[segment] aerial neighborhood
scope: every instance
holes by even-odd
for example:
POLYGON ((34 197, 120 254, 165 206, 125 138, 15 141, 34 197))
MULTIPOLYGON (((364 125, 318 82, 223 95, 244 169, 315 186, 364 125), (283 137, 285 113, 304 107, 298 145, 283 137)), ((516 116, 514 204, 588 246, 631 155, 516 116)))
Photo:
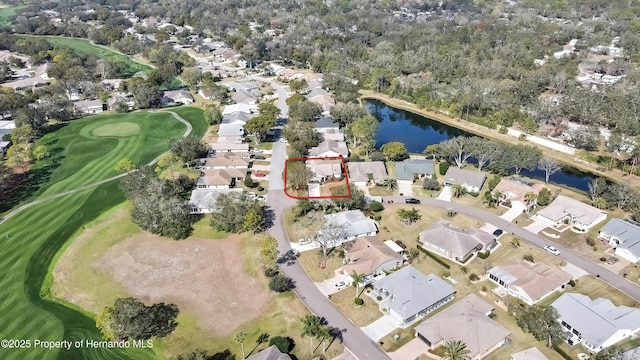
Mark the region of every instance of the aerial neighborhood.
POLYGON ((3 286, 0 359, 51 358, 317 360, 510 360, 640 360, 640 146, 640 66, 640 7, 632 1, 504 2, 311 1, 103 2, 90 0, 79 2, 0 1, 0 249, 3 286))

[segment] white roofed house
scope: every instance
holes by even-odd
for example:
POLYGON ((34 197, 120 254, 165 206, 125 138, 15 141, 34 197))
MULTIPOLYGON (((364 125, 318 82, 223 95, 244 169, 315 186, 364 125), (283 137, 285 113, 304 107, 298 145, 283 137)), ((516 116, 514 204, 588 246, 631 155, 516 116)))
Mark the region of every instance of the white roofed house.
POLYGON ((537 212, 537 218, 557 227, 564 225, 571 225, 576 228, 583 231, 587 231, 597 224, 605 220, 607 216, 607 213, 599 209, 563 195, 559 195, 554 201, 545 208, 537 212))
POLYGON ((345 256, 343 262, 342 271, 347 274, 357 273, 365 276, 363 283, 367 284, 381 277, 385 276, 385 272, 401 267, 405 261, 404 257, 392 249, 380 240, 375 237, 365 236, 356 239, 349 243, 344 244, 345 248, 345 256))
POLYGON ((486 179, 485 174, 479 171, 470 170, 462 169, 455 167, 450 167, 447 171, 445 176, 444 185, 452 186, 456 184, 460 184, 467 190, 465 191, 479 193, 486 179))
POLYGON ((375 222, 371 219, 367 217, 359 210, 351 210, 342 212, 325 215, 326 223, 332 223, 336 225, 344 227, 346 239, 337 239, 335 244, 331 246, 337 246, 341 244, 345 241, 350 241, 363 236, 374 236, 377 232, 377 228, 375 222))
POLYGON ((327 181, 334 179, 339 179, 343 178, 344 174, 342 163, 342 160, 338 159, 331 159, 327 160, 307 160, 305 163, 307 167, 312 173, 311 182, 314 182, 322 184, 327 181))
POLYGON ((558 312, 560 321, 563 327, 568 333, 567 342, 571 345, 580 343, 590 351, 596 352, 615 344, 624 339, 632 337, 640 331, 640 310, 625 306, 616 306, 609 300, 605 298, 598 298, 594 300, 585 295, 576 293, 566 293, 551 304, 558 312))
POLYGON ((494 189, 493 192, 494 196, 499 193, 501 204, 510 203, 512 207, 517 207, 525 210, 529 207, 535 206, 536 201, 534 200, 527 204, 526 197, 528 193, 533 193, 537 198, 537 194, 544 188, 544 184, 530 184, 514 179, 502 179, 494 189))
POLYGON ((85 114, 96 114, 101 113, 105 110, 105 104, 103 104, 101 100, 82 100, 73 102, 74 106, 80 111, 85 114))
POLYGON ((244 124, 238 123, 224 123, 219 125, 218 130, 218 136, 223 137, 229 137, 236 136, 245 137, 245 131, 244 124))
POLYGON ((202 176, 196 181, 196 187, 200 189, 225 189, 234 188, 237 182, 243 180, 247 174, 247 169, 227 168, 224 169, 205 169, 201 170, 202 176))
POLYGON ((436 253, 462 264, 469 260, 473 255, 479 251, 487 251, 492 249, 496 244, 496 240, 493 235, 480 231, 474 228, 463 230, 443 221, 440 221, 433 224, 420 233, 419 241, 425 249, 436 253))
POLYGON ((240 141, 230 141, 226 140, 221 142, 219 138, 218 141, 214 143, 210 143, 209 146, 211 151, 217 154, 227 152, 249 152, 249 143, 243 143, 240 141))
POLYGON ((615 218, 608 221, 601 229, 599 233, 599 238, 606 241, 615 248, 615 254, 634 263, 640 263, 640 224, 636 222, 626 219, 619 219, 615 218))
POLYGON ((212 158, 210 157, 201 160, 202 163, 201 168, 204 169, 226 169, 230 168, 243 169, 247 169, 250 165, 251 161, 247 159, 249 154, 247 152, 245 158, 243 158, 242 153, 230 152, 223 152, 212 158))
POLYGON ((192 96, 188 91, 184 90, 175 90, 173 91, 164 91, 162 99, 162 103, 166 105, 171 105, 182 104, 184 105, 191 104, 195 101, 192 96))
POLYGON ((369 162, 350 162, 347 164, 349 171, 349 181, 354 183, 357 186, 366 186, 370 183, 379 183, 388 177, 388 176, 384 162, 380 161, 373 161, 369 162))
POLYGON ((382 278, 373 283, 373 296, 382 296, 379 306, 381 310, 387 309, 388 313, 402 325, 407 325, 421 318, 445 304, 453 299, 456 291, 452 286, 434 274, 426 275, 415 268, 411 266, 407 266, 382 278))
POLYGON ((256 104, 252 104, 241 103, 237 104, 234 104, 225 106, 222 111, 222 115, 226 115, 231 114, 235 112, 238 112, 253 113, 258 111, 258 107, 256 104))
POLYGON ((189 202, 190 212, 192 214, 206 214, 211 213, 215 211, 215 207, 216 201, 219 196, 223 194, 228 194, 232 192, 242 192, 243 190, 239 188, 235 189, 215 189, 197 188, 192 190, 189 202))
POLYGON ((309 157, 348 157, 349 153, 348 147, 344 141, 324 140, 315 147, 311 148, 309 151, 309 157))
POLYGON ((238 124, 245 125, 248 120, 254 117, 258 116, 258 114, 256 113, 252 113, 242 112, 238 111, 233 113, 223 115, 222 122, 220 123, 225 124, 238 124))

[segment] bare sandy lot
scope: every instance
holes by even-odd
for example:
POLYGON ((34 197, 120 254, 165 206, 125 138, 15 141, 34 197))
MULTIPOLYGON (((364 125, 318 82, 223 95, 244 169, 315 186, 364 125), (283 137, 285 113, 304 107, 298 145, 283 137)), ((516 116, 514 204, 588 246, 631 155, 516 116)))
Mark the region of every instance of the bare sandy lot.
POLYGON ((233 236, 219 240, 193 239, 178 241, 164 239, 145 232, 130 237, 107 250, 102 257, 93 263, 94 268, 106 273, 124 287, 129 294, 148 303, 169 302, 177 304, 179 308, 197 315, 199 326, 221 336, 227 335, 239 325, 258 317, 267 308, 270 296, 258 278, 251 278, 242 272, 242 259, 239 247, 240 236, 233 236))

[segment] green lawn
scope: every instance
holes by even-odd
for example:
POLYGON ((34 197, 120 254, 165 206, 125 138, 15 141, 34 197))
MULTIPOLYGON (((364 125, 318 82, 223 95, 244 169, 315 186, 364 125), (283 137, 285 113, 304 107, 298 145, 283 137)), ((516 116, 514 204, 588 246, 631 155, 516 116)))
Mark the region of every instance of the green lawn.
POLYGON ((71 38, 51 36, 43 36, 46 40, 55 46, 56 45, 68 47, 80 53, 92 55, 96 55, 102 58, 124 62, 126 68, 125 77, 130 77, 141 71, 146 72, 152 70, 151 66, 137 62, 131 57, 105 46, 94 44, 88 40, 77 38, 71 38))
POLYGON ((9 24, 9 17, 13 16, 19 9, 23 7, 24 6, 10 6, 8 7, 4 7, 0 8, 0 26, 4 26, 9 24))
MULTIPOLYGON (((48 296, 49 272, 56 258, 68 239, 83 229, 84 225, 123 201, 124 197, 118 188, 118 181, 112 181, 99 186, 32 206, 0 225, 0 285, 2 292, 0 307, 0 337, 11 339, 69 340, 100 339, 93 317, 70 305, 55 301, 48 296)), ((28 190, 34 193, 30 200, 72 189, 104 179, 114 175, 114 166, 121 158, 129 158, 138 163, 148 162, 168 148, 169 141, 184 134, 185 126, 167 114, 157 113, 134 113, 130 114, 92 116, 66 124, 54 132, 46 135, 37 143, 47 145, 52 156, 33 165, 31 171, 37 175, 29 185, 28 190), (140 133, 130 137, 107 138, 94 136, 89 132, 93 128, 117 122, 136 122, 141 128, 140 133)), ((155 358, 155 354, 149 350, 88 349, 82 348, 59 354, 64 359, 92 359, 155 358)), ((58 351, 39 348, 12 350, 0 349, 0 359, 52 359, 58 357, 58 351)), ((184 117, 194 124, 194 135, 202 136, 206 127, 202 113, 185 109, 192 116, 184 117)))

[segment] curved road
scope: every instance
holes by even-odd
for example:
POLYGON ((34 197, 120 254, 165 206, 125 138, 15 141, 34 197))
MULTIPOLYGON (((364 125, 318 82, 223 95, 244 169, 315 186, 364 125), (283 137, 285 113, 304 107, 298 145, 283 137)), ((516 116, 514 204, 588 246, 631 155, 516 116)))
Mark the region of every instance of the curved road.
MULTIPOLYGON (((14 216, 28 208, 46 201, 58 198, 79 192, 123 177, 130 173, 124 173, 122 174, 116 175, 109 178, 73 189, 39 199, 22 205, 14 209, 5 215, 0 220, 0 224, 4 223, 8 219, 14 216)), ((187 128, 182 136, 185 137, 191 133, 193 129, 192 125, 187 121, 174 112, 170 111, 162 111, 168 113, 169 113, 177 120, 183 123, 187 128)), ((161 154, 146 165, 152 165, 159 161, 160 157, 164 154, 161 154)))

